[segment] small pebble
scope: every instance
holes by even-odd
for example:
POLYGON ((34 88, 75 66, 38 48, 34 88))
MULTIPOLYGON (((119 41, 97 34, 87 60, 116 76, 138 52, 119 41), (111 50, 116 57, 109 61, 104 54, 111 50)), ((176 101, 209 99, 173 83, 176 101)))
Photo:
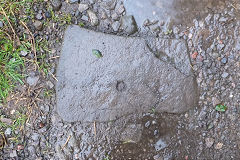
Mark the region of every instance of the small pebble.
POLYGON ((24 50, 23 49, 20 53, 20 55, 25 57, 26 55, 27 57, 28 52, 24 50))
POLYGON ((98 22, 98 18, 94 12, 90 10, 87 11, 92 27, 93 26, 94 26, 98 25, 99 21, 98 22))
POLYGON ((47 81, 46 84, 50 90, 51 89, 55 86, 54 85, 51 81, 47 81))
POLYGON ((112 25, 113 30, 116 32, 119 30, 120 24, 118 21, 115 21, 112 25))
POLYGON ((85 15, 84 14, 81 18, 82 20, 87 21, 88 21, 88 17, 85 15))
POLYGON ((40 13, 39 12, 36 16, 37 21, 38 20, 42 20, 43 18, 42 14, 40 13))
POLYGON ((10 152, 9 157, 10 155, 10 159, 11 158, 17 157, 17 153, 16 150, 12 150, 14 151, 10 152))
POLYGON ((3 23, 4 22, 0 21, 0 28, 3 28, 3 23))
POLYGON ((11 135, 11 130, 12 132, 11 128, 7 128, 4 133, 5 133, 6 137, 7 136, 11 135))
POLYGON ((35 21, 33 25, 34 25, 35 28, 39 31, 41 31, 43 29, 43 25, 42 22, 38 21, 35 21))
POLYGON ((209 148, 213 145, 214 141, 214 139, 212 138, 207 138, 205 139, 206 147, 209 148))
POLYGON ((228 60, 226 57, 225 57, 221 59, 221 62, 224 64, 226 64, 228 60))
POLYGON ((111 16, 113 20, 117 20, 118 18, 118 17, 117 13, 113 13, 111 16))
POLYGON ((149 121, 148 121, 145 123, 145 127, 148 128, 150 126, 151 122, 149 121))
POLYGON ((34 77, 30 76, 26 79, 26 82, 31 86, 35 86, 37 83, 39 79, 39 76, 32 76, 34 77))
POLYGON ((154 135, 155 137, 158 133, 158 130, 154 130, 154 135))
POLYGON ((215 145, 215 149, 219 150, 220 149, 223 147, 223 143, 218 143, 215 145))
POLYGON ((221 78, 226 78, 230 75, 226 72, 223 72, 221 76, 223 77, 221 78))
POLYGON ((47 18, 51 18, 51 13, 48 11, 45 12, 45 17, 47 18))
POLYGON ((120 5, 120 7, 118 9, 118 14, 122 14, 125 10, 124 5, 120 5))
POLYGON ((217 106, 215 105, 221 104, 221 102, 218 98, 214 97, 212 99, 213 107, 217 106))
POLYGON ((83 3, 79 4, 79 5, 78 9, 81 13, 85 11, 89 8, 88 4, 84 4, 83 3))

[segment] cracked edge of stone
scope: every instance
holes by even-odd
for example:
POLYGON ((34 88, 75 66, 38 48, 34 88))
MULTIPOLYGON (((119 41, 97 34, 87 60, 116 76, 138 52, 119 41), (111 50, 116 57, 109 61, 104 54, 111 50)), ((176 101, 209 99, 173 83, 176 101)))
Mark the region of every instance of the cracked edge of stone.
MULTIPOLYGON (((154 57, 158 59, 162 62, 170 65, 175 69, 185 76, 186 76, 186 78, 190 76, 193 77, 195 77, 194 74, 192 67, 192 63, 190 58, 189 49, 185 40, 180 40, 183 41, 187 50, 187 55, 188 59, 187 59, 189 62, 191 69, 190 73, 191 72, 192 73, 187 74, 183 72, 176 66, 175 62, 171 61, 171 58, 172 57, 167 56, 169 55, 164 54, 169 60, 164 60, 156 56, 158 53, 152 50, 154 49, 150 46, 150 42, 152 42, 156 41, 156 38, 150 37, 152 38, 145 38, 147 37, 144 38, 145 44, 147 48, 154 56, 154 57)), ((174 40, 172 39, 164 39, 167 40, 174 40)))

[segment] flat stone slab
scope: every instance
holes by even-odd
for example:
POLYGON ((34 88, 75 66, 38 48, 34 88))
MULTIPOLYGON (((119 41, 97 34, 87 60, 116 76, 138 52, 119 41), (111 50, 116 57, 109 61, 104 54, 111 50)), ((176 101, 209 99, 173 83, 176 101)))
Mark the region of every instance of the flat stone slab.
POLYGON ((150 39, 146 40, 142 38, 124 37, 100 33, 84 29, 77 26, 69 26, 66 31, 57 72, 57 78, 58 80, 56 88, 57 96, 57 112, 65 121, 72 122, 78 121, 85 122, 91 122, 96 121, 101 122, 113 120, 131 114, 141 114, 144 112, 148 112, 154 108, 156 112, 182 113, 197 105, 198 101, 197 86, 194 78, 192 74, 186 46, 184 41, 179 40, 159 39, 150 39), (94 49, 100 51, 103 57, 97 56, 91 51, 94 49))

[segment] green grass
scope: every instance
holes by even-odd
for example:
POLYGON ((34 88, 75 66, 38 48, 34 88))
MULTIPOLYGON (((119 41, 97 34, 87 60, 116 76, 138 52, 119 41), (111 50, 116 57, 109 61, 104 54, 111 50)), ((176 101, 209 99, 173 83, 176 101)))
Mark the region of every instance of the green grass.
POLYGON ((21 25, 20 21, 26 23, 30 19, 34 17, 34 13, 32 9, 32 5, 34 2, 34 0, 0 0, 0 21, 4 22, 4 27, 0 29, 0 103, 5 102, 6 98, 16 85, 16 83, 24 84, 22 80, 23 76, 24 63, 25 63, 24 57, 20 56, 21 51, 24 51, 30 53, 32 49, 32 45, 30 42, 30 40, 25 33, 19 36, 15 29, 20 25, 21 25), (19 15, 20 12, 25 14, 19 15))
POLYGON ((8 39, 5 38, 1 32, 0 33, 0 79, 0 101, 3 101, 8 95, 8 94, 12 89, 16 83, 17 82, 23 84, 22 80, 23 76, 21 73, 21 68, 25 67, 24 66, 24 62, 23 58, 21 58, 19 54, 21 50, 21 47, 15 48, 14 49, 13 42, 8 39))
POLYGON ((43 94, 45 98, 49 98, 53 96, 52 95, 54 94, 54 91, 50 89, 44 89, 43 92, 43 94))
MULTIPOLYGON (((39 71, 44 76, 48 75, 51 68, 52 67, 49 59, 51 52, 49 49, 49 45, 47 40, 44 40, 38 37, 34 40, 29 32, 28 34, 29 29, 28 22, 30 21, 34 21, 35 13, 33 9, 33 5, 37 3, 41 3, 45 0, 0 0, 0 21, 4 22, 4 27, 0 29, 0 103, 5 102, 6 98, 16 85, 18 83, 23 84, 24 72, 24 65, 26 68, 31 65, 34 64, 39 71), (20 56, 21 51, 22 51, 34 54, 34 58, 24 57, 20 56), (20 30, 20 33, 16 32, 20 30)), ((60 25, 66 25, 71 24, 72 18, 71 14, 63 13, 58 15, 53 12, 50 3, 47 4, 47 9, 51 14, 51 18, 47 19, 43 22, 45 27, 53 23, 57 23, 60 25)), ((84 24, 80 22, 79 26, 84 26, 84 24)))
POLYGON ((72 17, 71 14, 68 14, 64 13, 60 16, 56 15, 55 14, 53 10, 50 10, 51 16, 53 18, 51 18, 54 22, 59 23, 60 26, 67 24, 71 24, 72 17))
POLYGON ((44 76, 48 75, 49 71, 51 67, 51 65, 48 59, 48 58, 51 53, 51 51, 49 49, 47 40, 37 40, 36 43, 36 48, 38 53, 39 53, 37 57, 37 61, 39 68, 39 69, 43 74, 44 72, 44 76))
POLYGON ((27 116, 26 115, 19 112, 15 112, 17 113, 15 114, 13 120, 12 118, 12 123, 10 124, 2 123, 4 122, 0 121, 0 133, 4 133, 4 132, 7 128, 11 128, 11 137, 9 138, 8 139, 13 142, 18 143, 19 141, 19 139, 21 139, 20 135, 15 133, 15 131, 19 131, 20 130, 24 128, 22 127, 24 127, 27 120, 27 116))

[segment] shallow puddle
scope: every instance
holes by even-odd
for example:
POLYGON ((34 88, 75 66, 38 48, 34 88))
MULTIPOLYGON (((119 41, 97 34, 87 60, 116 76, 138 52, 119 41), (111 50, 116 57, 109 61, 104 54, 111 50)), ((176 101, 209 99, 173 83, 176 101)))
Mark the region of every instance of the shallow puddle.
POLYGON ((152 22, 155 21, 163 22, 186 25, 192 22, 193 18, 198 19, 206 15, 207 13, 212 12, 216 9, 221 9, 223 10, 226 4, 225 5, 225 0, 133 0, 125 0, 124 4, 126 8, 126 11, 127 15, 134 15, 136 21, 139 27, 142 27, 147 18, 148 19, 152 22))

